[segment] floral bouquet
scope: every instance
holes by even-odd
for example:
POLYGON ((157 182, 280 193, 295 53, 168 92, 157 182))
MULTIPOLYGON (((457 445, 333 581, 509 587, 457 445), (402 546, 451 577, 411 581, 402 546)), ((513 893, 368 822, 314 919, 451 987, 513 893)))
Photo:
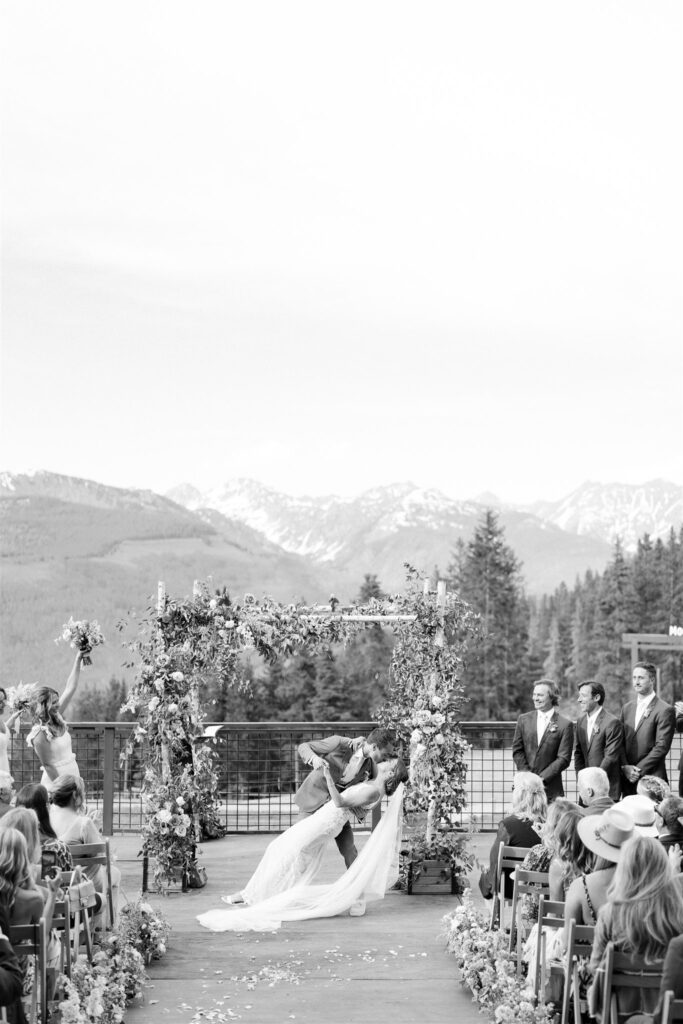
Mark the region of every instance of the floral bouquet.
POLYGON ((21 716, 30 706, 35 693, 37 684, 27 684, 19 683, 16 687, 12 687, 7 690, 7 704, 9 712, 16 716, 14 725, 15 731, 18 735, 20 728, 20 720, 21 716))
POLYGON ((69 643, 72 648, 79 650, 83 653, 82 665, 87 666, 93 664, 89 654, 93 647, 101 645, 105 639, 97 620, 75 620, 71 616, 69 620, 62 628, 61 635, 55 639, 55 643, 69 643))

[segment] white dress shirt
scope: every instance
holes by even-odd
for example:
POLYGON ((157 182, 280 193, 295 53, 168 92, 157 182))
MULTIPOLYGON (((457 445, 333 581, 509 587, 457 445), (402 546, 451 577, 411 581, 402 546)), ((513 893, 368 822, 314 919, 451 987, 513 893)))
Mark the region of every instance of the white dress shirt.
POLYGON ((537 711, 537 740, 539 745, 548 725, 552 719, 553 713, 553 708, 549 711, 545 712, 537 711))
POLYGON ((589 715, 587 715, 586 730, 587 728, 587 738, 589 742, 590 742, 597 718, 602 708, 599 706, 596 710, 589 715))
POLYGON ((654 691, 646 697, 638 697, 637 702, 635 718, 635 727, 637 728, 645 711, 656 698, 656 694, 654 691))

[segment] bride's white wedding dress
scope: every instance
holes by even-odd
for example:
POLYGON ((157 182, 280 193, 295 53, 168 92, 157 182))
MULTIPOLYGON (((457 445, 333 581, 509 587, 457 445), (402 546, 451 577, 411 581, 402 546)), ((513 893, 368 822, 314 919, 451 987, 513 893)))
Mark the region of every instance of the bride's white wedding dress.
POLYGON ((211 931, 272 931, 278 929, 283 921, 300 920, 336 916, 346 911, 361 898, 367 902, 380 899, 397 880, 404 787, 401 783, 392 797, 383 816, 354 862, 335 883, 324 885, 312 885, 329 840, 338 834, 354 813, 348 808, 337 807, 330 800, 312 815, 296 823, 271 842, 242 895, 247 906, 240 905, 228 910, 212 910, 198 916, 199 923, 211 931))

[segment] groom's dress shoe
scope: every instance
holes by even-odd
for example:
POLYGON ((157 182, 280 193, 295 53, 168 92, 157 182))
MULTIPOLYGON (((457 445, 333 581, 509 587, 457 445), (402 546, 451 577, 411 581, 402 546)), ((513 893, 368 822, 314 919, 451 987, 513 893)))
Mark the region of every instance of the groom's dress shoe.
POLYGON ((357 917, 364 916, 366 911, 366 904, 364 900, 359 900, 352 904, 349 912, 350 916, 357 917))

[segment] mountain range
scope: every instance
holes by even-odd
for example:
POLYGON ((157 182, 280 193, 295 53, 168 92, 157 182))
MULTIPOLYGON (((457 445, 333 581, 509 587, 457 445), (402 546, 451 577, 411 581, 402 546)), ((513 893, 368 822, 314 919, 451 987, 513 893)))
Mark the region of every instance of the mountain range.
POLYGON ((126 674, 125 655, 118 644, 116 623, 132 609, 142 612, 155 595, 157 580, 165 580, 169 594, 187 595, 195 578, 207 579, 239 596, 246 591, 283 600, 326 601, 332 592, 344 602, 357 594, 365 573, 375 573, 386 591, 402 590, 405 561, 424 571, 445 570, 458 537, 467 541, 486 507, 496 506, 507 540, 522 563, 526 589, 533 593, 552 591, 563 579, 570 585, 589 568, 600 571, 608 561, 616 535, 630 551, 639 536, 663 537, 683 522, 683 488, 661 480, 636 486, 587 483, 560 501, 512 507, 487 494, 474 500, 455 500, 438 491, 404 483, 371 489, 356 497, 292 497, 249 479, 237 479, 205 492, 185 483, 163 495, 147 490, 116 488, 92 481, 42 471, 30 474, 0 474, 0 515, 2 523, 2 684, 52 680, 61 684, 68 673, 71 652, 51 643, 68 617, 97 618, 111 642, 95 653, 92 679, 126 674))

